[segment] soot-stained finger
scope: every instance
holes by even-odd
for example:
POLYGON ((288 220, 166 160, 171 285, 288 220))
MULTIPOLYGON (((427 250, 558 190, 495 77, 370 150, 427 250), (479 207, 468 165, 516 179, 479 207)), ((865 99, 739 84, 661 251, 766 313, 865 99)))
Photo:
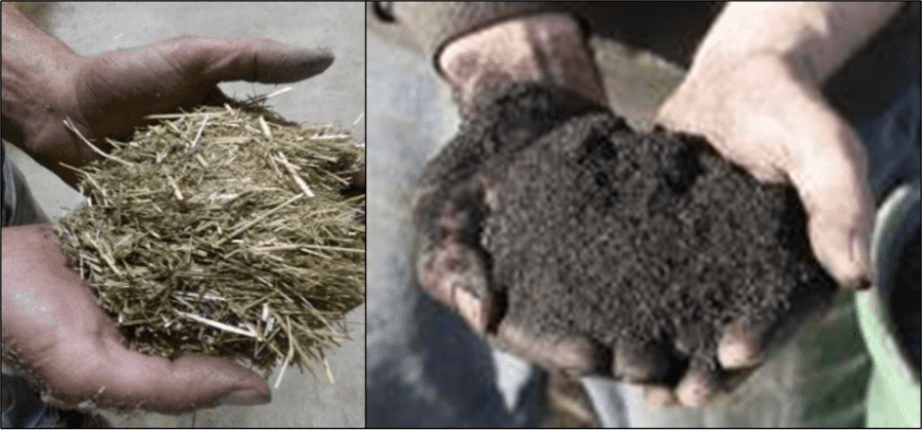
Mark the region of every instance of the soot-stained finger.
POLYGON ((679 402, 673 388, 665 385, 648 384, 641 385, 643 396, 646 401, 650 406, 657 407, 665 407, 676 406, 679 402))
POLYGON ((478 251, 464 244, 449 241, 439 244, 436 248, 421 256, 418 271, 421 287, 439 300, 459 313, 477 332, 482 333, 487 330, 493 309, 493 295, 488 286, 488 280, 483 260, 478 251))
POLYGON ((714 362, 705 359, 697 358, 693 358, 685 374, 678 384, 676 390, 677 398, 682 405, 692 407, 698 407, 705 406, 709 401, 714 392, 719 389, 720 377, 720 371, 714 362))
POLYGON ((664 382, 670 374, 672 366, 675 361, 669 348, 653 343, 642 343, 625 341, 620 343, 613 348, 612 373, 615 378, 637 383, 648 382, 664 382))
POLYGON ((767 328, 757 329, 745 319, 744 321, 733 322, 725 327, 720 340, 717 353, 720 364, 727 369, 736 369, 746 367, 756 366, 764 361, 764 339, 767 328))
POLYGON ((785 314, 779 315, 771 313, 743 317, 727 325, 723 330, 717 346, 717 355, 719 362, 724 369, 731 370, 753 367, 761 363, 777 349, 783 346, 798 330, 805 321, 814 314, 820 314, 829 307, 836 291, 826 292, 810 292, 793 299, 790 308, 785 314))
POLYGON ((496 334, 489 336, 489 341, 496 347, 519 356, 550 370, 562 370, 574 374, 599 373, 610 360, 609 354, 596 343, 585 337, 578 335, 555 334, 549 333, 534 333, 514 323, 505 320, 500 322, 496 334))
POLYGON ((484 200, 484 191, 480 182, 473 179, 457 184, 443 184, 432 187, 420 187, 415 198, 415 220, 418 224, 418 276, 422 287, 459 313, 479 334, 491 329, 499 316, 496 302, 490 286, 490 258, 480 245, 481 224, 487 212, 484 200))

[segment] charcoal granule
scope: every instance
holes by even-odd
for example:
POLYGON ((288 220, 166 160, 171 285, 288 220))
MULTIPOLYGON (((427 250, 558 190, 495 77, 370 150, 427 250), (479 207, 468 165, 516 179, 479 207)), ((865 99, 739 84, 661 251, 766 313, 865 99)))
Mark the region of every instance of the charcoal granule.
POLYGON ((716 347, 722 326, 742 319, 757 325, 779 319, 801 301, 816 301, 834 291, 836 284, 812 256, 806 232, 806 217, 795 190, 791 186, 763 184, 718 155, 704 140, 665 132, 640 133, 629 129, 624 121, 610 112, 595 112, 574 115, 517 152, 489 162, 497 187, 497 202, 480 226, 481 246, 489 257, 492 289, 505 304, 505 319, 543 333, 582 334, 605 346, 653 343, 666 346, 680 358, 700 358, 715 366, 716 347))

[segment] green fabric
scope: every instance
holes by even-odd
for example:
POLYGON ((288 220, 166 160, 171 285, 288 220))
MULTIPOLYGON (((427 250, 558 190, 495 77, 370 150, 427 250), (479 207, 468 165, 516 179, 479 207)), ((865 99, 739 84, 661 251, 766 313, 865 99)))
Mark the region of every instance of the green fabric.
POLYGON ((713 428, 859 428, 864 426, 867 394, 872 365, 861 336, 852 292, 840 292, 833 307, 824 318, 813 317, 802 326, 790 343, 770 354, 770 360, 759 368, 743 385, 725 398, 724 402, 701 408, 657 408, 641 405, 632 426, 667 428, 680 427, 713 428))
POLYGON ((902 270, 895 255, 914 227, 920 226, 920 188, 916 185, 903 185, 892 192, 878 210, 872 241, 873 260, 877 278, 872 289, 857 293, 855 304, 865 343, 873 361, 874 373, 870 381, 867 403, 867 427, 921 427, 921 398, 920 373, 905 360, 894 334, 895 329, 886 306, 890 294, 893 290, 910 287, 892 285, 893 275, 902 270))
POLYGON ((874 373, 870 381, 867 403, 867 416, 866 427, 921 427, 921 394, 920 379, 903 360, 894 339, 886 325, 886 320, 875 290, 857 293, 857 310, 866 343, 874 363, 874 373))

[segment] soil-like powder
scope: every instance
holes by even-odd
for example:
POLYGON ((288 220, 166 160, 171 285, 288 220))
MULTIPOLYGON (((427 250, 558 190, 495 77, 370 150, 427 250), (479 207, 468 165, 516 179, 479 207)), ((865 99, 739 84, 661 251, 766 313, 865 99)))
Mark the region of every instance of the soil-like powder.
MULTIPOLYGON (((812 257, 805 228, 806 217, 795 190, 788 186, 763 184, 723 159, 702 139, 660 132, 642 133, 631 130, 622 119, 601 110, 588 110, 580 115, 571 114, 527 146, 491 159, 491 176, 498 185, 496 201, 480 230, 481 245, 489 257, 492 287, 506 305, 504 318, 541 332, 585 334, 605 346, 655 343, 668 348, 680 358, 698 357, 715 366, 715 350, 722 326, 741 319, 757 324, 779 318, 801 301, 812 301, 835 290, 836 284, 812 257)), ((487 133, 481 139, 490 143, 495 125, 469 128, 487 133)), ((549 103, 542 90, 536 90, 537 103, 549 103)), ((517 99, 520 106, 529 105, 529 95, 517 99)), ((486 116, 483 121, 497 121, 497 117, 486 116)))

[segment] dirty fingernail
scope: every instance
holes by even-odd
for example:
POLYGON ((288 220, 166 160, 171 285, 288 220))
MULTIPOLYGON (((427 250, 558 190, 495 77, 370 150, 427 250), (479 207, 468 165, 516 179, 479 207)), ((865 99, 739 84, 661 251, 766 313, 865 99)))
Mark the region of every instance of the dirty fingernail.
POLYGON ((460 287, 454 287, 455 304, 458 311, 477 332, 484 332, 487 324, 487 318, 484 301, 476 297, 472 292, 460 287))
POLYGON ((677 397, 682 404, 689 407, 700 407, 705 406, 708 402, 710 392, 705 385, 689 385, 677 390, 678 391, 677 397))
POLYGON ((714 389, 714 377, 705 364, 699 363, 694 363, 690 367, 685 375, 677 386, 676 395, 681 404, 690 407, 699 407, 707 404, 710 396, 714 389))
POLYGON ((728 369, 735 369, 755 366, 764 361, 764 352, 760 337, 761 333, 745 323, 733 323, 726 327, 720 339, 717 351, 719 362, 722 366, 728 369))
POLYGON ((264 395, 258 391, 250 389, 245 389, 232 392, 226 395, 219 400, 219 404, 224 405, 249 406, 270 403, 271 398, 268 394, 264 395))

